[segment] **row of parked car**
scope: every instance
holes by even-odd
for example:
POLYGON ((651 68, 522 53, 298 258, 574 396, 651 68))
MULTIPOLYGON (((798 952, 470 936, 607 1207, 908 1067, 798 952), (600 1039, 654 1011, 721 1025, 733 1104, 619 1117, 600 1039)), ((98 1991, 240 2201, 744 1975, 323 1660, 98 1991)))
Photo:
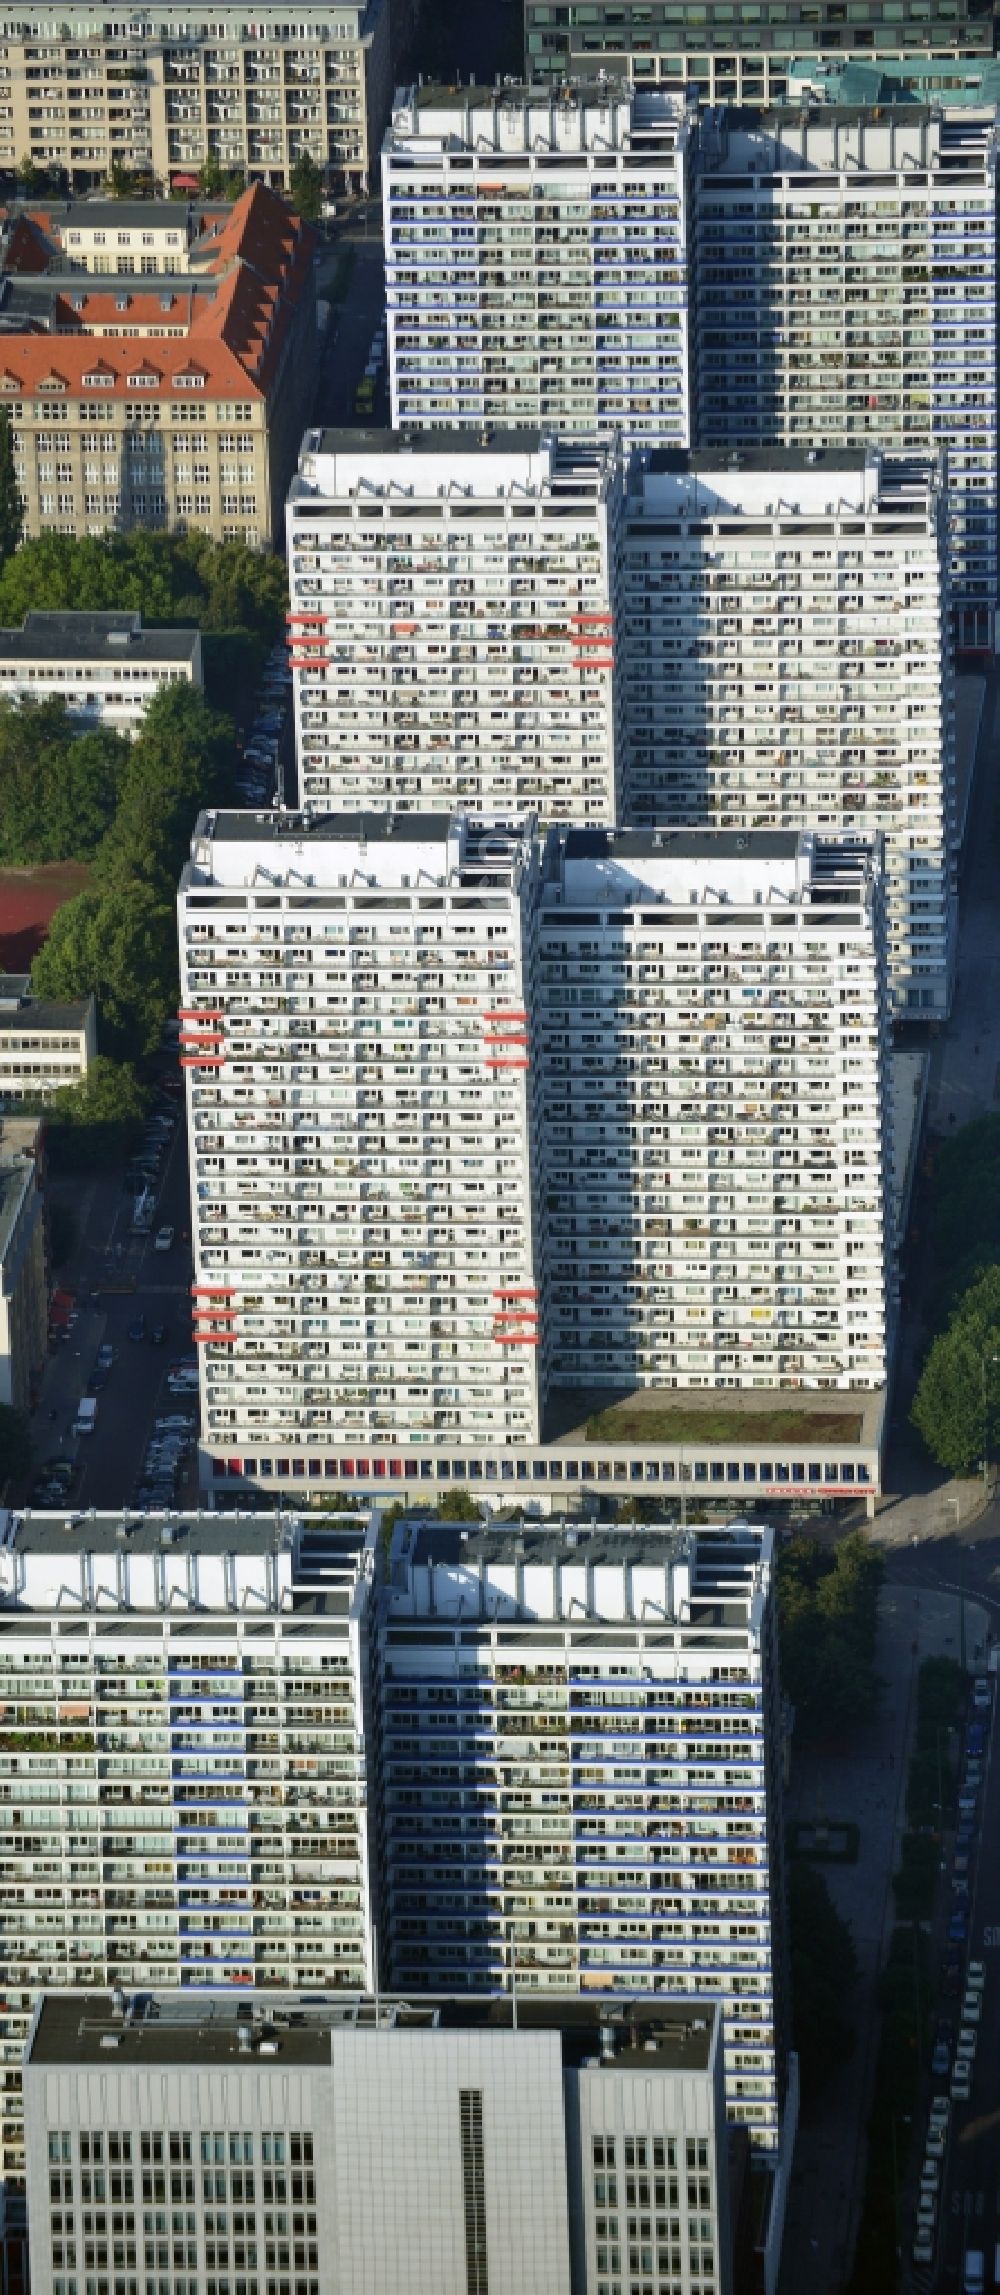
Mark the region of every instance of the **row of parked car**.
POLYGON ((263 672, 258 711, 245 746, 237 775, 237 792, 249 803, 270 803, 274 797, 278 755, 287 715, 291 689, 291 671, 285 644, 281 641, 272 648, 263 672))
POLYGON ((182 1475, 196 1439, 196 1416, 194 1407, 189 1405, 160 1415, 156 1418, 144 1458, 135 1493, 135 1504, 144 1509, 170 1508, 175 1502, 182 1475))
MULTIPOLYGON (((957 2026, 944 2020, 937 2029, 931 2059, 932 2080, 949 2082, 947 2090, 937 2089, 932 2097, 923 2163, 921 2167, 912 2258, 915 2266, 931 2266, 935 2258, 943 2170, 953 2108, 970 2103, 987 1975, 983 1960, 963 1958, 968 1944, 971 1897, 993 1693, 987 1677, 978 1677, 973 1686, 972 1707, 964 1729, 962 1773, 951 1875, 951 1905, 948 1918, 948 1947, 942 1975, 945 1997, 960 1999, 957 2026)), ((963 2285, 975 2293, 982 2285, 982 2257, 978 2258, 980 2277, 976 2279, 978 2250, 967 2253, 963 2285)))
POLYGON ((179 1075, 168 1074, 163 1079, 145 1123, 142 1140, 133 1152, 126 1167, 125 1180, 126 1189, 137 1199, 155 1194, 158 1188, 178 1117, 182 1083, 179 1075))

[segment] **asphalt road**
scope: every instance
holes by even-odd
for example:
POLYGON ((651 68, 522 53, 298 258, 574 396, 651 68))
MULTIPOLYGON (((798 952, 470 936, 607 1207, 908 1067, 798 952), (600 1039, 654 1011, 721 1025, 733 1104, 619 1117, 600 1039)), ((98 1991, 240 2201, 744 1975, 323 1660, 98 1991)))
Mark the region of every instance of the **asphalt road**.
POLYGON ((131 1197, 125 1193, 120 1172, 106 1173, 75 1198, 82 1230, 68 1274, 62 1278, 82 1302, 77 1323, 67 1339, 57 1342, 47 1365, 32 1430, 35 1470, 57 1456, 75 1457, 79 1468, 69 1501, 73 1509, 130 1504, 154 1418, 162 1407, 178 1407, 166 1396, 165 1379, 170 1362, 191 1349, 190 1298, 191 1260, 186 1131, 182 1100, 180 1110, 157 1201, 154 1226, 173 1225, 176 1239, 169 1253, 155 1253, 152 1236, 134 1237, 130 1231, 131 1197), (93 1436, 79 1438, 71 1431, 78 1401, 85 1393, 98 1348, 106 1339, 114 1346, 116 1358, 108 1382, 98 1397, 97 1425, 93 1436), (163 1345, 128 1341, 127 1328, 141 1312, 148 1331, 161 1322, 168 1327, 163 1345))
MULTIPOLYGON (((962 2287, 964 2255, 970 2249, 985 2251, 985 2289, 993 2289, 993 2259, 1000 2237, 1000 1764, 995 1759, 995 1728, 990 1738, 990 1759, 982 1803, 977 1872, 970 1919, 968 1955, 985 1963, 986 1981, 970 2104, 954 2106, 940 2221, 937 2272, 923 2283, 945 2290, 962 2287)), ((961 2000, 947 2003, 957 2025, 961 2000)), ((914 2271, 915 2288, 920 2276, 914 2271)))
MULTIPOLYGON (((329 252, 321 271, 319 293, 324 294, 324 278, 335 272, 338 259, 348 251, 354 259, 345 299, 333 307, 324 345, 314 419, 319 426, 356 426, 358 419, 353 408, 357 385, 364 373, 374 334, 386 306, 379 202, 374 201, 355 209, 349 220, 330 239, 329 252)), ((385 368, 373 412, 365 427, 385 427, 389 424, 385 368)))

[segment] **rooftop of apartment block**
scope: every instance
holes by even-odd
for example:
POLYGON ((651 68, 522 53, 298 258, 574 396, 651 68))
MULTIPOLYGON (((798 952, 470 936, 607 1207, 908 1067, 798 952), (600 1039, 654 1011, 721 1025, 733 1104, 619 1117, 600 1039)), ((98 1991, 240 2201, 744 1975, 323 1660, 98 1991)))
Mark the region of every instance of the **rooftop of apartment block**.
POLYGON ((644 1387, 631 1392, 598 1387, 551 1392, 547 1402, 545 1436, 556 1456, 567 1450, 590 1452, 598 1445, 690 1444, 690 1453, 765 1448, 781 1459, 788 1452, 818 1454, 828 1447, 832 1456, 843 1446, 871 1448, 880 1442, 886 1396, 883 1388, 862 1390, 731 1387, 710 1390, 644 1387))
POLYGON ((565 1997, 511 1999, 427 1995, 416 2001, 391 1996, 345 1996, 324 2001, 274 1993, 231 2000, 188 1999, 175 1992, 133 1994, 47 1991, 41 1995, 26 2050, 26 2063, 32 2067, 100 2066, 213 2068, 258 2059, 305 2067, 330 2065, 339 2035, 426 2031, 559 2033, 565 2068, 606 2066, 615 2070, 700 2072, 708 2069, 719 2011, 711 2002, 686 2003, 616 1994, 614 2002, 565 1997))
POLYGON ((7 1034, 19 1030, 35 1032, 83 1031, 94 1004, 93 996, 63 1003, 32 995, 31 975, 0 973, 0 1032, 7 1034))
POLYGON ((509 887, 532 856, 534 822, 479 822, 462 814, 310 813, 271 812, 206 812, 199 816, 181 882, 182 893, 219 888, 251 890, 265 897, 270 888, 301 894, 329 894, 337 887, 362 893, 412 889, 509 887))
POLYGON ((330 426, 306 434, 304 452, 327 455, 371 456, 379 460, 407 456, 430 461, 455 456, 480 459, 486 449, 495 454, 533 454, 551 443, 555 451, 573 453, 572 443, 560 450, 539 427, 489 427, 471 433, 467 428, 442 426, 429 432, 404 426, 394 431, 370 427, 330 426))
POLYGON ((145 1555, 167 1550, 223 1557, 238 1553, 256 1556, 287 1551, 303 1538, 316 1540, 333 1565, 338 1561, 346 1563, 362 1549, 367 1531, 368 1512, 357 1516, 312 1514, 306 1519, 279 1511, 217 1512, 205 1510, 146 1511, 135 1508, 99 1512, 68 1507, 56 1510, 0 1510, 0 1551, 29 1554, 77 1556, 81 1551, 104 1555, 125 1551, 145 1555))
POLYGON ((112 665, 125 659, 166 663, 194 661, 201 638, 196 628, 144 627, 139 611, 32 611, 26 613, 20 628, 0 629, 0 662, 18 659, 112 665))

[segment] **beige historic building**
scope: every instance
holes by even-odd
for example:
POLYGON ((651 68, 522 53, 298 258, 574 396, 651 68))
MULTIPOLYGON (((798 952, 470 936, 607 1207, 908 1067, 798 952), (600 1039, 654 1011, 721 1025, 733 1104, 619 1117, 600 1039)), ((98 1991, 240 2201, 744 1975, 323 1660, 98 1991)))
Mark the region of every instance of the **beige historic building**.
POLYGON ((318 366, 313 233, 276 193, 256 183, 231 208, 204 213, 163 202, 88 202, 51 217, 19 214, 7 227, 3 247, 5 329, 0 340, 0 403, 9 406, 26 532, 98 533, 147 526, 163 529, 203 528, 216 537, 266 546, 281 536, 286 492, 312 405, 318 366))

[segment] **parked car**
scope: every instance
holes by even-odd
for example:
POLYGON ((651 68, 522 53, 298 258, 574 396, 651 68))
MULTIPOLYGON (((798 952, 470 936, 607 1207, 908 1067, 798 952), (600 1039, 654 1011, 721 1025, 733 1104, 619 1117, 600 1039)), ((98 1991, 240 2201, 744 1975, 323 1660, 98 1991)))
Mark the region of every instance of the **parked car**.
POLYGON ((958 2103, 968 2103, 971 2099, 971 2062, 966 2059, 956 2063, 952 2076, 951 2091, 953 2100, 958 2103))
POLYGON ((915 2265, 921 2266, 929 2265, 933 2262, 934 2248, 932 2239, 925 2233, 921 2232, 914 2241, 912 2248, 912 2259, 915 2265))
POLYGON ((165 1253, 170 1251, 174 1243, 175 1231, 173 1225, 165 1224, 157 1232, 154 1239, 154 1251, 158 1253, 165 1253))
POLYGON ((137 1342, 144 1340, 146 1333, 145 1316, 141 1313, 128 1325, 127 1336, 130 1341, 137 1342))
POLYGON ((931 2059, 931 2073, 936 2077, 946 2077, 949 2071, 950 2059, 950 2046, 946 2037, 942 2036, 935 2042, 931 2059))
POLYGON ((987 1676, 977 1676, 973 1686, 972 1701, 974 1709, 983 1713, 989 1712, 992 1707, 992 1693, 990 1681, 987 1676))
POLYGON ((968 1930, 968 1920, 966 1911, 962 1908, 958 1908, 951 1915, 948 1925, 948 1941, 952 1943, 962 1943, 966 1941, 968 1930))
POLYGON ((979 1960, 970 1960, 968 1964, 966 1983, 968 1992, 982 1992, 985 1987, 985 1964, 979 1960))
POLYGON ((941 2158, 946 2150, 947 2127, 946 2123, 942 2122, 933 2125, 929 2128, 926 2141, 927 2154, 941 2158))
POLYGON ((977 2024, 981 2021, 982 2013, 983 1995, 981 1990, 967 1988, 963 1999, 961 2013, 961 2020, 963 2024, 977 2024))
POLYGON ((105 1340, 98 1348, 96 1358, 96 1366, 103 1370, 111 1370, 115 1359, 115 1353, 113 1345, 105 1340))

